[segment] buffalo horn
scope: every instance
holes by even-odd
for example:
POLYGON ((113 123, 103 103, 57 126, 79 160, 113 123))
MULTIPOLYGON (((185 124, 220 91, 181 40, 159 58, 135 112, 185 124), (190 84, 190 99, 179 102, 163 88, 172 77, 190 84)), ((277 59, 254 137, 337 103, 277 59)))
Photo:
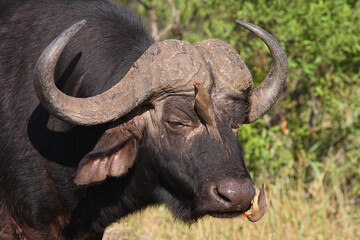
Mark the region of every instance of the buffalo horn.
POLYGON ((278 98, 284 87, 287 75, 288 69, 287 57, 284 51, 277 40, 270 34, 264 30, 257 26, 240 20, 236 20, 236 23, 242 26, 252 32, 265 42, 264 43, 268 46, 272 57, 271 67, 269 72, 266 78, 262 82, 259 86, 254 89, 251 100, 251 108, 248 119, 247 123, 251 123, 255 121, 264 115, 274 104, 278 98))
MULTIPOLYGON (((88 126, 100 124, 116 120, 128 113, 137 106, 142 103, 151 96, 158 91, 157 83, 153 83, 149 81, 151 85, 142 88, 137 88, 136 81, 142 73, 136 70, 136 64, 131 68, 126 76, 117 84, 107 91, 98 95, 86 98, 78 98, 66 95, 57 88, 54 82, 54 74, 57 61, 64 48, 75 34, 83 27, 87 21, 83 20, 76 23, 62 32, 59 36, 52 41, 43 52, 37 62, 34 71, 34 86, 39 100, 48 111, 55 116, 65 121, 78 125, 83 125, 88 126)), ((142 63, 141 57, 136 63, 142 63)))

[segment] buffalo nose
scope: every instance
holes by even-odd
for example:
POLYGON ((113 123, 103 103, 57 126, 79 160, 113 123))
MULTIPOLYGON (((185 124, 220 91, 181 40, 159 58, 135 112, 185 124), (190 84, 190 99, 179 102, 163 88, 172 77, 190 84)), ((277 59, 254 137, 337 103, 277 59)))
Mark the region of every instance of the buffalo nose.
POLYGON ((247 178, 236 179, 232 178, 227 178, 229 179, 224 179, 215 183, 212 187, 212 196, 217 203, 220 210, 227 211, 246 211, 250 206, 252 200, 255 194, 255 190, 251 179, 247 178))

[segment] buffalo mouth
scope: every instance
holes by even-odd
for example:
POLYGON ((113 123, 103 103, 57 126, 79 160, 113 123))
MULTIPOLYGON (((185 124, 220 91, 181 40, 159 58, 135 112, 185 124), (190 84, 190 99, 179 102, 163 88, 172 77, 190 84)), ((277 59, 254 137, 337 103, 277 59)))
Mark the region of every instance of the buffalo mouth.
POLYGON ((230 212, 212 212, 207 214, 209 215, 216 218, 234 218, 244 214, 247 211, 234 211, 230 212))
POLYGON ((240 216, 244 214, 252 208, 252 204, 250 204, 248 208, 244 210, 227 211, 225 212, 210 212, 206 214, 216 218, 234 218, 240 216))

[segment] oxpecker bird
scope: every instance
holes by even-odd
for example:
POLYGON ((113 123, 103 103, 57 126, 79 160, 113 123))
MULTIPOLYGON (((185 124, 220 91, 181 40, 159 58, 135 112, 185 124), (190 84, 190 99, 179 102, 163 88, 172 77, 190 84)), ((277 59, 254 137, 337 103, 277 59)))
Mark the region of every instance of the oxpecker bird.
POLYGON ((221 142, 221 138, 217 128, 213 104, 211 97, 200 83, 194 81, 194 85, 196 90, 195 93, 195 108, 200 117, 206 124, 207 129, 211 137, 220 142, 221 142))

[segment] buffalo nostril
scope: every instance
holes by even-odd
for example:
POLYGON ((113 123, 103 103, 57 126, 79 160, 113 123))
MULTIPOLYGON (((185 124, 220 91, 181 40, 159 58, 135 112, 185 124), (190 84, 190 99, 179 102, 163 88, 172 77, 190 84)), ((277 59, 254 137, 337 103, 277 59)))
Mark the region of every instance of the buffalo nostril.
POLYGON ((232 178, 228 179, 224 179, 216 183, 216 186, 213 190, 213 195, 218 203, 220 207, 227 211, 237 211, 241 210, 244 211, 248 209, 255 194, 255 190, 252 183, 251 179, 244 178, 242 179, 235 179, 232 178))
POLYGON ((218 191, 217 190, 217 195, 226 202, 227 202, 231 203, 231 199, 230 199, 218 191))
POLYGON ((240 197, 238 193, 239 191, 232 186, 228 186, 233 184, 228 184, 226 185, 222 185, 217 188, 217 195, 225 201, 230 203, 233 202, 237 202, 239 197, 240 197))

